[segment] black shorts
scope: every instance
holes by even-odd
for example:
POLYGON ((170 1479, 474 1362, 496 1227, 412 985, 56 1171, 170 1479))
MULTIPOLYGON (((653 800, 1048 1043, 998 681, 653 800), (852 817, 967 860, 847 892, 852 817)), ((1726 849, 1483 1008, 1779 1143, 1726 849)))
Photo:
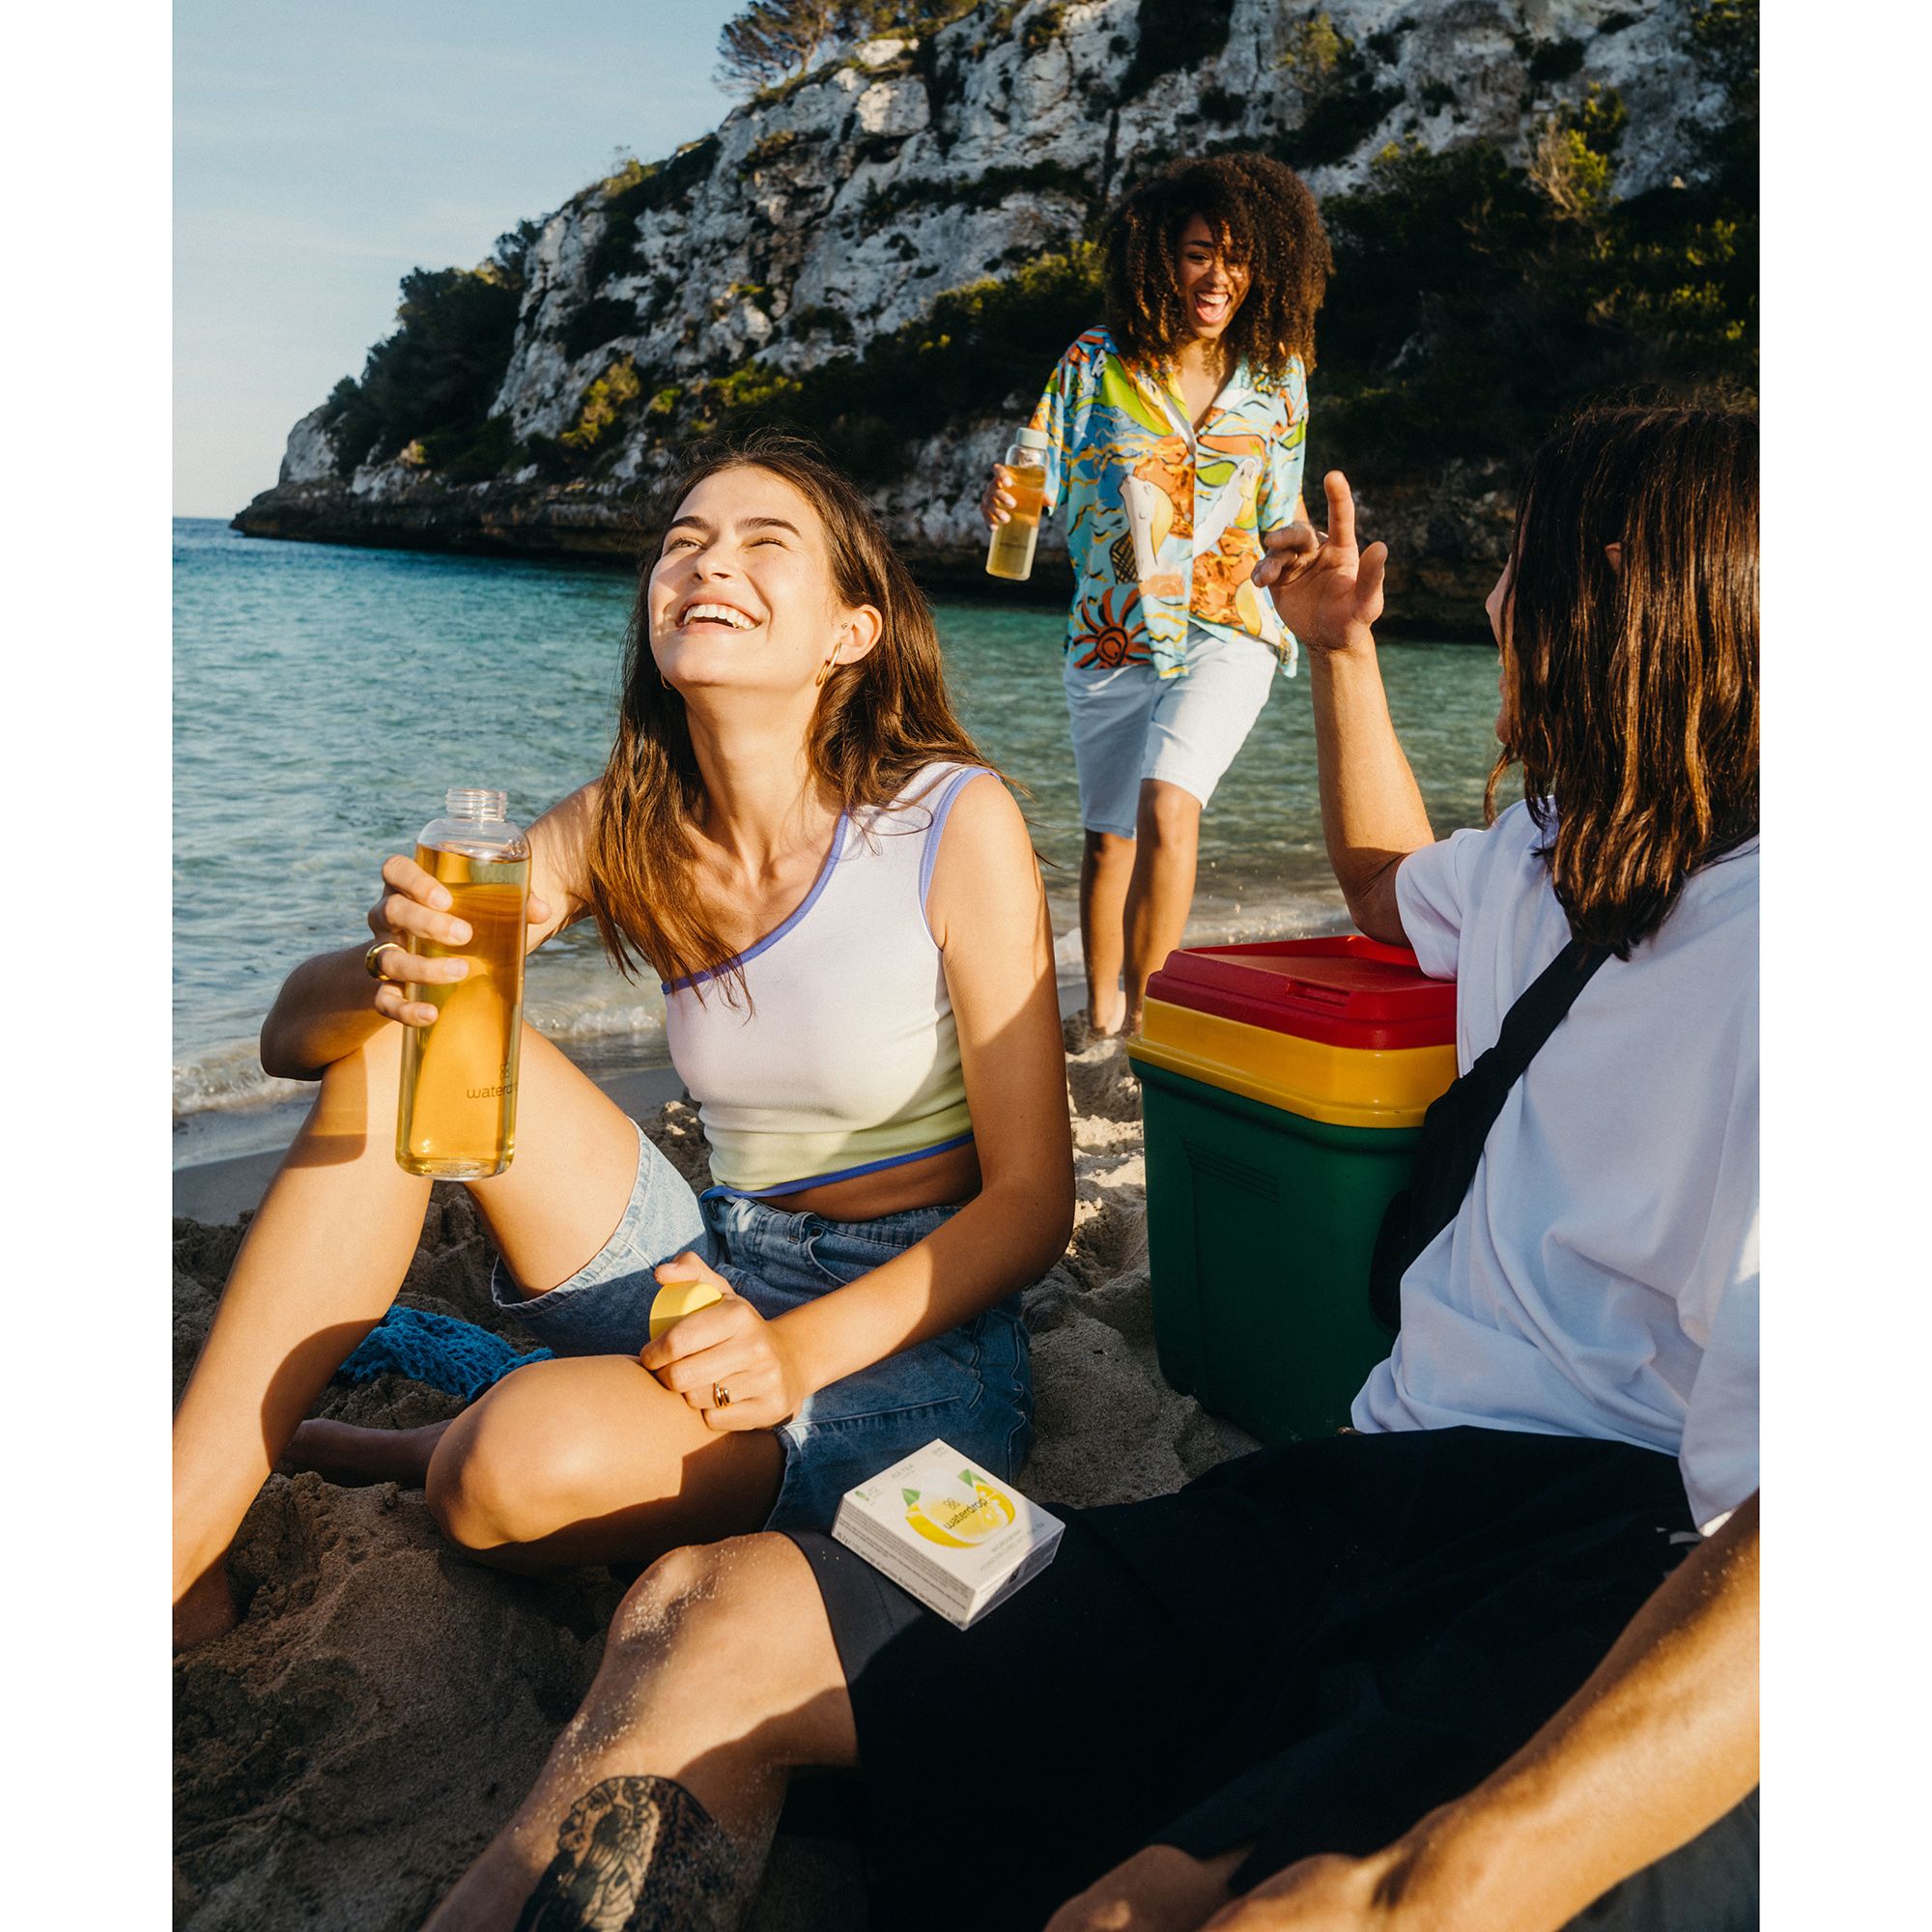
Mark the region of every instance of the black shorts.
POLYGON ((967 1633, 927 1612, 869 1565, 819 1532, 789 1532, 812 1564, 852 1695, 867 1817, 868 1856, 883 1932, 1036 1932, 1059 1905, 1143 1846, 1166 1842, 1201 1858, 1252 1844, 1232 1884, 1236 1892, 1309 1854, 1377 1850, 1507 1759, 1577 1689, 1696 1537, 1674 1459, 1621 1444, 1482 1429, 1330 1437, 1264 1451, 1214 1469, 1176 1494, 1131 1505, 1072 1511, 1050 1568, 967 1633))

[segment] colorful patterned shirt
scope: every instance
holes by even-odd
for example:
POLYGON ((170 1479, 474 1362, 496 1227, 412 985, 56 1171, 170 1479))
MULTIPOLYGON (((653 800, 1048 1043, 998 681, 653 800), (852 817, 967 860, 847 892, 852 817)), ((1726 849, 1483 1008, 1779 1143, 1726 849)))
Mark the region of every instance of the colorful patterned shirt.
POLYGON ((1067 544, 1077 582, 1065 648, 1082 668, 1149 662, 1162 678, 1184 675, 1188 621, 1223 638, 1253 637, 1270 645, 1293 676, 1298 648, 1265 594, 1248 581, 1264 532, 1295 520, 1299 511, 1307 410, 1305 374, 1297 357, 1281 385, 1259 384, 1241 362, 1220 391, 1197 433, 1171 379, 1131 370, 1103 327, 1079 336, 1057 365, 1030 423, 1046 435, 1046 504, 1065 506, 1067 544))

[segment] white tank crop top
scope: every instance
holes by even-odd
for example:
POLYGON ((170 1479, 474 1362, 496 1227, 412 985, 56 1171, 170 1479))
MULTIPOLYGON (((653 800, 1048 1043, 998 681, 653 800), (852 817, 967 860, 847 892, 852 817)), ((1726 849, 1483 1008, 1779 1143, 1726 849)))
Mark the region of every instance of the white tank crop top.
POLYGON ((889 807, 840 816, 819 875, 796 911, 739 956, 751 1004, 731 1000, 710 971, 666 985, 668 1040, 672 1063, 699 1108, 718 1185, 751 1197, 787 1193, 897 1165, 971 1142, 972 1135, 953 1016, 938 947, 925 918, 925 901, 948 815, 960 790, 985 768, 936 762, 922 769, 889 807))

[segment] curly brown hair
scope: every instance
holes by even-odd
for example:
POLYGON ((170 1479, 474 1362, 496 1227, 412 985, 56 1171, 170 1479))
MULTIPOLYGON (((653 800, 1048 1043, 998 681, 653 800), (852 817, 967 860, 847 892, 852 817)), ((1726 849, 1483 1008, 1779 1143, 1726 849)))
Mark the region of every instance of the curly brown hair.
POLYGON ((1530 813, 1549 840, 1543 856, 1575 935, 1624 956, 1664 922, 1688 877, 1757 834, 1759 810, 1758 430, 1755 414, 1741 409, 1669 405, 1599 409, 1578 417, 1535 452, 1518 503, 1503 654, 1503 748, 1487 787, 1490 813, 1508 770, 1520 762, 1530 813))
POLYGON ((1177 272, 1179 234, 1197 213, 1207 221, 1230 261, 1249 270, 1250 287, 1221 339, 1231 355, 1265 383, 1285 382, 1291 362, 1298 357, 1305 375, 1315 367, 1314 323, 1333 265, 1329 245, 1314 196, 1293 170, 1261 154, 1241 153, 1179 161, 1132 190, 1110 212, 1101 233, 1107 326, 1126 361, 1152 368, 1170 361, 1191 336, 1177 272))

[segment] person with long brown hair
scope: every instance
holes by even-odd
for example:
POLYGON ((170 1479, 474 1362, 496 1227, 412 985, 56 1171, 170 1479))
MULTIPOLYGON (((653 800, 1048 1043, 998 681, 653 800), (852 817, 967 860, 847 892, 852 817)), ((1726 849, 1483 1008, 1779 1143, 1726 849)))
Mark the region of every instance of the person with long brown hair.
MULTIPOLYGON (((291 1459, 346 1479, 420 1481, 445 1536, 481 1559, 522 1570, 654 1557, 680 1544, 769 1523, 828 1524, 841 1491, 939 1435, 996 1473, 1011 1474, 1030 1443, 1031 1376, 1017 1292, 1062 1253, 1072 1222, 1070 1140, 1050 938, 1037 863, 1020 810, 952 713, 930 611, 857 490, 801 446, 771 438, 696 463, 670 497, 673 514, 640 567, 617 737, 605 772, 533 824, 529 947, 587 916, 621 964, 646 964, 666 984, 669 1053, 700 1108, 717 1185, 697 1197, 633 1122, 529 1027, 523 1031, 517 1156, 505 1173, 469 1185, 500 1256, 492 1293, 556 1357, 518 1367, 450 1424, 399 1433, 310 1424, 291 1459), (647 1316, 660 1282, 709 1282, 722 1295, 652 1342, 647 1316)), ((251 1223, 175 1422, 175 1590, 179 1637, 208 1635, 231 1616, 222 1558, 243 1514, 328 1377, 388 1310, 416 1244, 431 1184, 399 1169, 392 1152, 403 1029, 434 1025, 437 1008, 409 989, 461 977, 463 962, 416 956, 412 941, 466 942, 445 892, 410 859, 391 857, 369 923, 377 944, 314 958, 290 976, 263 1029, 268 1070, 319 1081, 318 1100, 251 1223)))
MULTIPOLYGON (((1526 799, 1438 843, 1389 720, 1375 648, 1385 550, 1359 547, 1346 480, 1327 476, 1328 529, 1279 531, 1257 576, 1309 646, 1324 823, 1334 869, 1358 923, 1457 982, 1459 1095, 1483 1093, 1499 1051, 1518 1076, 1490 1094, 1461 1192, 1400 1277, 1400 1338, 1354 1401, 1351 1429, 1227 1463, 1175 1494, 1122 1507, 1068 1511, 1053 1565, 963 1635, 825 1535, 757 1536, 680 1552, 640 1578, 618 1616, 588 1700, 522 1808, 430 1921, 431 1932, 567 1924, 591 1874, 622 1873, 599 1904, 640 1924, 695 1883, 750 1867, 794 1766, 855 1766, 864 1780, 881 1932, 1012 1929, 1252 1932, 1426 1925, 1447 1932, 1556 1932, 1615 1888, 1592 1925, 1754 1925, 1757 1741, 1757 462, 1752 417, 1690 408, 1591 415, 1559 435, 1531 463, 1507 568, 1490 604, 1501 655, 1503 757, 1523 763, 1526 799), (977 1858, 934 1863, 933 1794, 969 1817, 977 1858), (938 1687, 997 1687, 999 1722, 946 1722, 938 1687)), ((732 1922, 713 1907, 675 1917, 694 1932, 732 1922)))
MULTIPOLYGON (((1250 578, 1265 534, 1297 517, 1316 318, 1331 265, 1314 197, 1293 170, 1260 154, 1236 154, 1179 162, 1130 191, 1109 214, 1103 233, 1106 325, 1082 333, 1057 364, 1030 424, 1043 443, 1047 506, 1063 508, 1076 583, 1062 663, 1084 827, 1079 913, 1091 1024, 1099 1035, 1138 1029, 1146 980, 1182 937, 1193 897, 1202 813, 1263 709, 1278 668, 1293 674, 1295 639, 1250 578)), ((992 526, 1007 521, 1015 504, 1010 470, 996 465, 980 507, 992 526)))

